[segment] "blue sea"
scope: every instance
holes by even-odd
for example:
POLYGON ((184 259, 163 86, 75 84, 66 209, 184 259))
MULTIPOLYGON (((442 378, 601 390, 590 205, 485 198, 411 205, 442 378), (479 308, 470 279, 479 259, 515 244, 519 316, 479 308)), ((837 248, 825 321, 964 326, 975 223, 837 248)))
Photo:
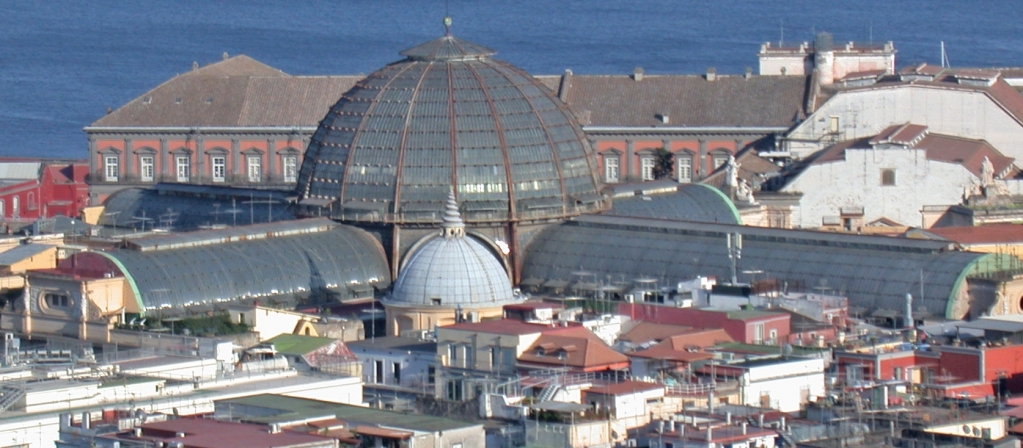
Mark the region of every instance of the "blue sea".
POLYGON ((245 54, 293 75, 365 74, 399 58, 398 51, 443 34, 442 17, 447 13, 453 17, 452 34, 496 49, 499 57, 535 74, 558 74, 568 68, 583 74, 624 74, 641 65, 649 73, 698 73, 713 65, 721 73, 740 73, 757 65, 756 53, 763 41, 807 42, 819 30, 833 33, 836 41, 895 41, 898 65, 940 61, 940 43, 944 40, 951 65, 960 67, 1023 66, 1023 2, 857 0, 841 2, 822 1, 542 0, 261 0, 257 1, 7 0, 0 2, 0 137, 0 156, 84 158, 88 152, 83 128, 103 115, 108 107, 116 108, 179 73, 190 70, 194 60, 202 65, 220 60, 222 53, 245 54))

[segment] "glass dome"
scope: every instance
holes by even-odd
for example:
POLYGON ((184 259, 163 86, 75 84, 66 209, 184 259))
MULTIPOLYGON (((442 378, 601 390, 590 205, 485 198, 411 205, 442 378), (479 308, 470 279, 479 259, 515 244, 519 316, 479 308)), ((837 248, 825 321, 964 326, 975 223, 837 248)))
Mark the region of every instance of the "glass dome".
POLYGON ((298 181, 299 203, 311 214, 327 215, 343 221, 402 223, 440 223, 448 190, 455 185, 466 223, 505 222, 569 217, 606 208, 607 202, 601 196, 594 154, 578 122, 565 104, 535 78, 507 63, 489 58, 495 51, 448 35, 401 52, 406 57, 367 76, 341 98, 325 116, 307 148, 298 181))

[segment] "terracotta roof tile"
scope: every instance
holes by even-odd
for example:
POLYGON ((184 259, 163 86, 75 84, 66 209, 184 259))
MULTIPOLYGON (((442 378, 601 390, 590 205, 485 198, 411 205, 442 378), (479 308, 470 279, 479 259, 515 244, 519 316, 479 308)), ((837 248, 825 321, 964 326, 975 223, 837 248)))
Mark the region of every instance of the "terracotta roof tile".
POLYGON ((628 367, 628 358, 614 350, 595 337, 568 336, 560 334, 542 334, 531 347, 522 353, 518 358, 520 362, 531 364, 540 364, 552 366, 566 366, 588 370, 614 369, 628 367))
POLYGON ((359 80, 361 76, 294 77, 244 56, 239 56, 200 69, 177 76, 94 122, 93 127, 244 127, 267 126, 292 127, 314 127, 337 100, 359 80))
POLYGON ((672 336, 685 333, 692 330, 692 327, 678 325, 662 324, 638 321, 633 323, 632 327, 619 336, 619 340, 629 342, 635 344, 641 344, 652 341, 660 342, 669 338, 672 336))
POLYGON ((1023 225, 1015 224, 992 224, 981 226, 945 227, 928 229, 929 232, 952 241, 965 245, 1007 243, 1018 243, 1023 242, 1023 225))
MULTIPOLYGON (((650 126, 689 127, 776 127, 787 128, 794 124, 794 119, 801 110, 807 90, 808 76, 717 76, 715 81, 708 81, 701 75, 647 75, 639 82, 628 76, 573 75, 567 97, 567 102, 585 126, 644 127, 650 126), (663 114, 670 118, 666 125, 659 118, 663 114)), ((556 93, 560 85, 551 82, 550 86, 556 93)))

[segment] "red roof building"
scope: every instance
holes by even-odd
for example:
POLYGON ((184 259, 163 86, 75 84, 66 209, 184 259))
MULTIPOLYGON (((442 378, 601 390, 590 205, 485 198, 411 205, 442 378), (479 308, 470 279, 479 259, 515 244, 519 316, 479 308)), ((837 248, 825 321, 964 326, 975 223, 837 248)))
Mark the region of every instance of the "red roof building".
POLYGON ((85 180, 88 168, 85 162, 28 160, 22 159, 0 159, 0 217, 5 221, 28 221, 61 215, 76 218, 88 201, 89 193, 85 180))

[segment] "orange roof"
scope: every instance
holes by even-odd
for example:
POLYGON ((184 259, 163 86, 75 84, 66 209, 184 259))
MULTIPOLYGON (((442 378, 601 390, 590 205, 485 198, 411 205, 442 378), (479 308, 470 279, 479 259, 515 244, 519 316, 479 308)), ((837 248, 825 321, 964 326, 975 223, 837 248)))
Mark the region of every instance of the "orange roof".
POLYGON ((689 363, 694 361, 705 360, 714 358, 713 354, 701 351, 682 351, 660 346, 656 346, 649 349, 630 353, 629 356, 653 359, 661 359, 669 361, 681 362, 685 362, 689 363))
POLYGON ((947 227, 926 229, 927 231, 941 237, 957 243, 966 245, 977 244, 1006 243, 1016 243, 1023 242, 1023 225, 1011 224, 995 224, 979 226, 947 227))
MULTIPOLYGON (((564 331, 550 334, 546 333, 540 336, 533 345, 519 356, 518 361, 533 364, 541 364, 553 366, 569 366, 586 370, 597 370, 605 368, 616 368, 628 366, 628 358, 609 347, 591 333, 591 337, 571 335, 563 335, 564 331)), ((576 330, 568 333, 573 334, 576 330)))
POLYGON ((669 348, 678 351, 685 351, 691 348, 697 348, 701 349, 723 343, 734 342, 734 339, 728 335, 724 329, 701 329, 690 331, 686 333, 673 336, 659 344, 657 347, 669 348))
POLYGON ((692 327, 677 325, 663 324, 640 321, 636 321, 634 326, 620 336, 619 340, 625 341, 635 344, 640 344, 652 341, 660 342, 676 335, 682 334, 693 329, 692 327))

